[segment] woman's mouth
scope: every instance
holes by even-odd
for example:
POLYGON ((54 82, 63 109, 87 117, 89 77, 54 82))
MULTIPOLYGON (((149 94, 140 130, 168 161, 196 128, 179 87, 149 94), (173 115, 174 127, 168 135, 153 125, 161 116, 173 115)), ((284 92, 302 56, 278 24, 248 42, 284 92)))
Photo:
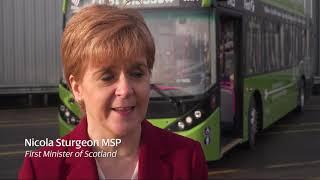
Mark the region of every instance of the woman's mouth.
POLYGON ((127 115, 133 111, 135 107, 136 106, 130 106, 126 107, 118 107, 112 108, 112 110, 120 114, 121 115, 127 115))

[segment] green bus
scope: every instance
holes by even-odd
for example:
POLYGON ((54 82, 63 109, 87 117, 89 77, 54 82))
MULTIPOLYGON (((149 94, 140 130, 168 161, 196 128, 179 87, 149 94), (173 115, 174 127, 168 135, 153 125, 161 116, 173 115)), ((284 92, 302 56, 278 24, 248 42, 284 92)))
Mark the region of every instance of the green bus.
MULTIPOLYGON (((257 133, 266 128, 294 109, 303 110, 307 92, 310 82, 310 73, 306 67, 312 63, 311 20, 302 15, 301 8, 290 8, 290 3, 296 2, 288 0, 287 4, 276 0, 148 0, 65 0, 63 10, 65 22, 76 11, 83 6, 94 3, 108 3, 112 5, 136 8, 142 13, 153 35, 156 45, 156 59, 153 71, 149 106, 147 114, 147 118, 153 125, 193 139, 201 143, 207 161, 213 161, 219 159, 229 150, 239 144, 246 143, 250 147, 254 147, 257 133)), ((61 136, 67 133, 77 125, 81 116, 81 112, 65 82, 61 81, 59 88, 59 95, 61 102, 59 109, 59 127, 61 136)))

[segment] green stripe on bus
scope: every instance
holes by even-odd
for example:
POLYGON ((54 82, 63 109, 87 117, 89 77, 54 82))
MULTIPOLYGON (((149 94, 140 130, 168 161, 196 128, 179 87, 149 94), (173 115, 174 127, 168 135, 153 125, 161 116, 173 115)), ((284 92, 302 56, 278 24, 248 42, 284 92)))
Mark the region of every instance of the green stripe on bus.
POLYGON ((62 13, 65 14, 66 13, 68 0, 63 0, 62 9, 62 13))
POLYGON ((201 6, 204 7, 210 7, 212 4, 212 0, 202 0, 201 6))

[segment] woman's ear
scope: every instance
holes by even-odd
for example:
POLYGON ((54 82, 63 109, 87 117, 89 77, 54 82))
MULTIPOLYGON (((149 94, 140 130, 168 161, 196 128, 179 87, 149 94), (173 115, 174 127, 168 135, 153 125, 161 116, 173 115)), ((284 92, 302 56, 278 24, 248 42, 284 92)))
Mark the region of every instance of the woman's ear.
POLYGON ((82 90, 80 84, 75 78, 73 75, 70 75, 69 78, 69 82, 71 87, 70 87, 74 96, 74 97, 77 102, 81 102, 82 100, 82 90))

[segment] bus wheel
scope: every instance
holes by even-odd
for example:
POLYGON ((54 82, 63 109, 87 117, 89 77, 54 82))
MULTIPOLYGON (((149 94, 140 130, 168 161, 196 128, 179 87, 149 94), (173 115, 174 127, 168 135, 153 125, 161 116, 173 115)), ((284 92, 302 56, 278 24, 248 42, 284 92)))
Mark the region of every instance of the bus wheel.
POLYGON ((297 106, 297 110, 298 112, 302 112, 304 111, 305 103, 305 90, 303 81, 302 81, 299 87, 299 93, 297 106))
POLYGON ((248 145, 250 149, 254 149, 256 140, 256 136, 258 128, 258 110, 255 99, 253 97, 250 102, 248 113, 248 145))

